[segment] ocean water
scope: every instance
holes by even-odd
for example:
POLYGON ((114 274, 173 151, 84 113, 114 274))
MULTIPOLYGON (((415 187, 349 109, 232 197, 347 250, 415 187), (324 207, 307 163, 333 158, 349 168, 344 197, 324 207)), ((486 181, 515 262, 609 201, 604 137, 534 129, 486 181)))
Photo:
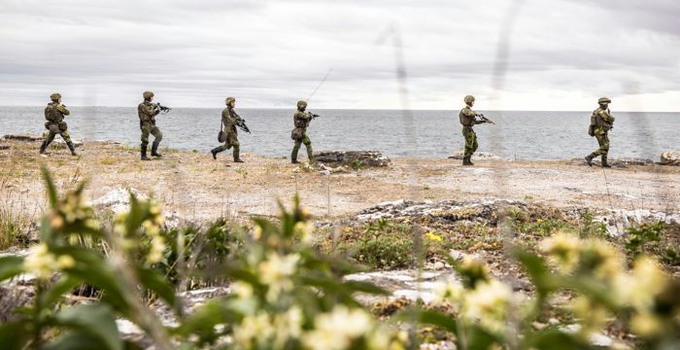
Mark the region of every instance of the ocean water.
MULTIPOLYGON (((315 151, 346 150, 378 150, 388 156, 409 156, 427 158, 445 158, 464 146, 457 111, 343 110, 309 110, 322 116, 313 121, 308 130, 315 151)), ((596 140, 586 134, 591 112, 479 111, 497 123, 475 126, 479 143, 478 152, 489 152, 505 158, 527 160, 580 158, 598 147, 596 140)), ((636 113, 611 111, 616 120, 614 129, 610 133, 610 158, 633 157, 657 160, 662 151, 680 150, 680 113, 636 113)), ((112 140, 128 145, 140 145, 140 134, 136 107, 71 107, 72 114, 67 119, 72 138, 79 140, 112 140)), ((157 123, 164 136, 160 146, 208 153, 210 149, 218 145, 216 137, 219 130, 221 109, 173 108, 171 112, 157 116, 157 123)), ((253 134, 238 131, 242 152, 274 157, 288 157, 293 144, 290 138, 294 109, 235 109, 243 117, 253 134)), ((41 134, 44 130, 43 106, 30 107, 0 107, 0 134, 41 134)))

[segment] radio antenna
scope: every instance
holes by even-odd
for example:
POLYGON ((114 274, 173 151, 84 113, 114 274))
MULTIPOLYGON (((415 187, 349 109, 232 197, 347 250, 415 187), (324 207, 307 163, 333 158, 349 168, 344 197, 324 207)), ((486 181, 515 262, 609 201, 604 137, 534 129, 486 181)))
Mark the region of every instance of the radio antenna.
POLYGON ((327 79, 331 73, 333 69, 334 68, 330 68, 326 75, 324 77, 320 82, 318 85, 310 95, 305 101, 307 102, 311 99, 321 86, 327 79))

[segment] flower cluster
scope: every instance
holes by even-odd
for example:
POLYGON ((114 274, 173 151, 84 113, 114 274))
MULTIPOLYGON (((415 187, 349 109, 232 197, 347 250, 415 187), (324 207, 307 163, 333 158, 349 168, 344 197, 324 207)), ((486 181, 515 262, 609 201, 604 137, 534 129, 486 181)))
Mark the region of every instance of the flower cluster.
POLYGON ((75 261, 73 257, 69 255, 63 255, 57 256, 49 251, 49 247, 46 244, 42 243, 33 247, 30 254, 26 258, 23 263, 23 270, 29 273, 34 273, 40 279, 45 280, 50 278, 53 273, 66 269, 71 268, 75 266, 75 261))
POLYGON ((69 225, 80 224, 84 225, 88 229, 96 230, 100 228, 99 223, 93 219, 93 211, 91 206, 83 200, 80 191, 69 192, 69 193, 53 207, 48 216, 49 223, 52 229, 57 230, 61 230, 69 225))

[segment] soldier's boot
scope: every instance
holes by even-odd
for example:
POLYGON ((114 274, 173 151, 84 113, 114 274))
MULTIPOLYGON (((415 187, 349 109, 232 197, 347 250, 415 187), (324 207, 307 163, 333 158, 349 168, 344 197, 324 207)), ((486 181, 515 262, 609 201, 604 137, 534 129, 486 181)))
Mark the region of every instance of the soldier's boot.
POLYGON ((592 161, 594 157, 591 155, 593 154, 586 156, 585 159, 588 165, 592 167, 592 161))
POLYGON ((471 156, 468 156, 463 158, 463 165, 467 166, 471 166, 475 164, 471 162, 471 156))
POLYGON ((217 148, 215 148, 210 151, 214 160, 218 159, 216 157, 217 153, 219 153, 219 147, 217 148))
POLYGON ((141 160, 143 161, 147 161, 151 160, 147 157, 147 146, 141 146, 141 160))
POLYGON ((604 168, 611 168, 611 165, 608 164, 608 158, 605 156, 602 157, 602 162, 601 166, 604 168))
POLYGON ((41 154, 45 154, 46 148, 48 147, 49 143, 47 140, 45 140, 40 147, 39 153, 41 154))
POLYGON ((233 156, 234 162, 239 163, 243 163, 244 161, 240 159, 239 153, 240 151, 240 147, 238 146, 234 146, 233 151, 233 156))
POLYGON ((67 145, 70 151, 72 156, 77 156, 78 154, 76 153, 74 144, 72 142, 68 142, 67 145))
POLYGON ((158 157, 162 157, 162 155, 161 154, 157 152, 158 146, 159 148, 159 143, 155 141, 152 144, 151 152, 151 156, 158 157))
POLYGON ((291 155, 291 163, 293 164, 297 164, 300 162, 297 160, 298 154, 298 149, 294 148, 293 148, 291 155))

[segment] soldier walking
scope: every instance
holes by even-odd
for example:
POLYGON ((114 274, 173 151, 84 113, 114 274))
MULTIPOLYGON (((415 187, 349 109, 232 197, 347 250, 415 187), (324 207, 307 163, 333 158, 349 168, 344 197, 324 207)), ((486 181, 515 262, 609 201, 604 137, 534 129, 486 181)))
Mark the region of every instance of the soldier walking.
POLYGON ((216 157, 217 153, 227 150, 233 147, 233 161, 239 163, 243 163, 244 161, 240 159, 240 144, 238 140, 237 125, 242 119, 234 110, 235 104, 235 98, 231 97, 227 97, 225 101, 227 107, 222 112, 222 123, 227 136, 224 144, 211 150, 213 159, 217 159, 216 157))
POLYGON ((474 165, 471 161, 471 157, 478 147, 477 137, 475 132, 472 127, 477 124, 486 123, 486 120, 478 120, 477 117, 481 116, 470 108, 474 106, 475 98, 471 95, 464 96, 464 101, 466 105, 459 113, 459 119, 462 126, 462 131, 465 141, 465 148, 463 161, 463 165, 468 166, 474 165))
POLYGON ((144 101, 138 105, 138 115, 140 120, 141 138, 141 160, 145 161, 150 160, 147 156, 147 149, 149 141, 149 134, 153 135, 154 139, 151 150, 151 156, 162 157, 162 155, 157 152, 158 148, 163 136, 160 130, 156 125, 155 116, 160 113, 160 107, 156 104, 151 103, 155 94, 150 91, 145 91, 143 94, 144 101))
POLYGON ((299 163, 297 159, 298 154, 301 144, 305 145, 309 162, 311 165, 314 161, 311 141, 306 133, 306 130, 312 119, 316 116, 311 113, 305 112, 307 105, 306 101, 301 100, 297 102, 297 110, 294 116, 294 128, 291 134, 291 137, 294 141, 294 146, 291 155, 291 163, 295 164, 299 163))
POLYGON ((598 142, 599 148, 584 158, 588 165, 592 167, 592 160, 598 156, 601 156, 601 166, 607 168, 611 167, 608 163, 608 153, 610 144, 608 136, 608 132, 613 128, 613 124, 615 119, 610 113, 608 106, 611 101, 608 97, 602 97, 598 99, 599 107, 592 112, 589 130, 590 136, 595 136, 598 142))
POLYGON ((51 101, 47 105, 44 111, 45 118, 47 121, 44 126, 48 131, 48 135, 40 147, 39 154, 45 154, 45 150, 54 139, 58 133, 66 143, 73 156, 78 156, 75 151, 75 147, 72 142, 69 134, 67 130, 68 128, 67 124, 64 120, 66 116, 70 115, 70 111, 61 102, 62 96, 58 93, 53 93, 50 97, 51 101))

